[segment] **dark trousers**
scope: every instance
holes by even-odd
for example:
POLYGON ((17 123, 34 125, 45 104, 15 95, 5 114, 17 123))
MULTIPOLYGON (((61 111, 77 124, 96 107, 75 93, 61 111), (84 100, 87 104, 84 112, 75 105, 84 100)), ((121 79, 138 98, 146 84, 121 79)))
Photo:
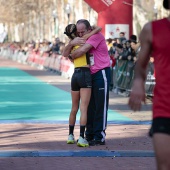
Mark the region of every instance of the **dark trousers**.
POLYGON ((113 67, 110 67, 110 86, 109 90, 112 91, 113 89, 113 67))
POLYGON ((87 138, 94 138, 95 140, 99 140, 104 141, 105 139, 106 134, 105 132, 107 124, 107 115, 109 100, 109 95, 110 75, 110 69, 109 67, 102 70, 101 70, 94 74, 92 74, 92 92, 90 102, 88 108, 87 116, 86 135, 87 138))

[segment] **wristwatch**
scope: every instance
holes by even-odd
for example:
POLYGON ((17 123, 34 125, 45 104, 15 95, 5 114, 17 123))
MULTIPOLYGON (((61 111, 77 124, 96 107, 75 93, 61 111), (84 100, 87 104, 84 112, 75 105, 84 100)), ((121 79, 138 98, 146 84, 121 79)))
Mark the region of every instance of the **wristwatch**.
POLYGON ((70 53, 68 57, 71 61, 72 59, 72 57, 70 53))

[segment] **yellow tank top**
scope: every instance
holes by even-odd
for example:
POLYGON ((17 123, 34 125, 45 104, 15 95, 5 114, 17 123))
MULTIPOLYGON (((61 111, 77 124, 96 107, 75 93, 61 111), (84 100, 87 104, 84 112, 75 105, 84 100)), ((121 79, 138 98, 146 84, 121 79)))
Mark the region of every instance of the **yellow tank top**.
MULTIPOLYGON (((80 67, 85 66, 89 64, 88 59, 86 55, 86 54, 83 55, 75 59, 74 58, 74 62, 73 60, 75 68, 78 67, 80 67)), ((78 47, 79 49, 79 46, 75 46, 72 51, 72 52, 76 50, 78 47)))

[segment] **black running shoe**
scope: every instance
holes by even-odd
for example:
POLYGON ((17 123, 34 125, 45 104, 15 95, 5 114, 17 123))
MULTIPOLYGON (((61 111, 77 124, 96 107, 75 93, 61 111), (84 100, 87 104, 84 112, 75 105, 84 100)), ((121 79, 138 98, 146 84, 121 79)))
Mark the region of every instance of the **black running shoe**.
POLYGON ((93 136, 86 136, 85 139, 89 142, 93 140, 93 136))
POLYGON ((92 146, 101 145, 105 145, 105 141, 97 140, 91 140, 90 142, 89 140, 89 145, 92 146))

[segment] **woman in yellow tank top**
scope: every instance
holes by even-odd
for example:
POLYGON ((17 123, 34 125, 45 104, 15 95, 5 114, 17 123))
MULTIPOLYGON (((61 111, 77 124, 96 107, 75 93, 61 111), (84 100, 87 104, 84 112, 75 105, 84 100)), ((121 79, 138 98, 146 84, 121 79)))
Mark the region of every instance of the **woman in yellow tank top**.
MULTIPOLYGON (((75 143, 74 134, 74 128, 76 120, 76 115, 78 111, 80 104, 80 113, 81 111, 80 120, 80 134, 79 138, 77 142, 77 146, 84 147, 90 146, 89 145, 87 141, 84 137, 85 128, 87 120, 87 110, 90 99, 91 93, 92 83, 90 70, 89 57, 88 53, 87 53, 73 60, 72 60, 71 56, 70 59, 74 64, 75 69, 71 80, 71 89, 72 103, 72 107, 69 118, 69 134, 67 142, 67 144, 73 144, 75 143)), ((64 35, 65 33, 71 41, 72 40, 76 37, 77 37, 76 32, 76 25, 74 24, 69 24, 65 29, 64 35)), ((87 34, 83 38, 87 39, 92 35, 102 30, 101 29, 100 27, 96 27, 91 31, 87 34)), ((78 48, 79 48, 79 46, 75 46, 72 50, 73 51, 78 48)))

